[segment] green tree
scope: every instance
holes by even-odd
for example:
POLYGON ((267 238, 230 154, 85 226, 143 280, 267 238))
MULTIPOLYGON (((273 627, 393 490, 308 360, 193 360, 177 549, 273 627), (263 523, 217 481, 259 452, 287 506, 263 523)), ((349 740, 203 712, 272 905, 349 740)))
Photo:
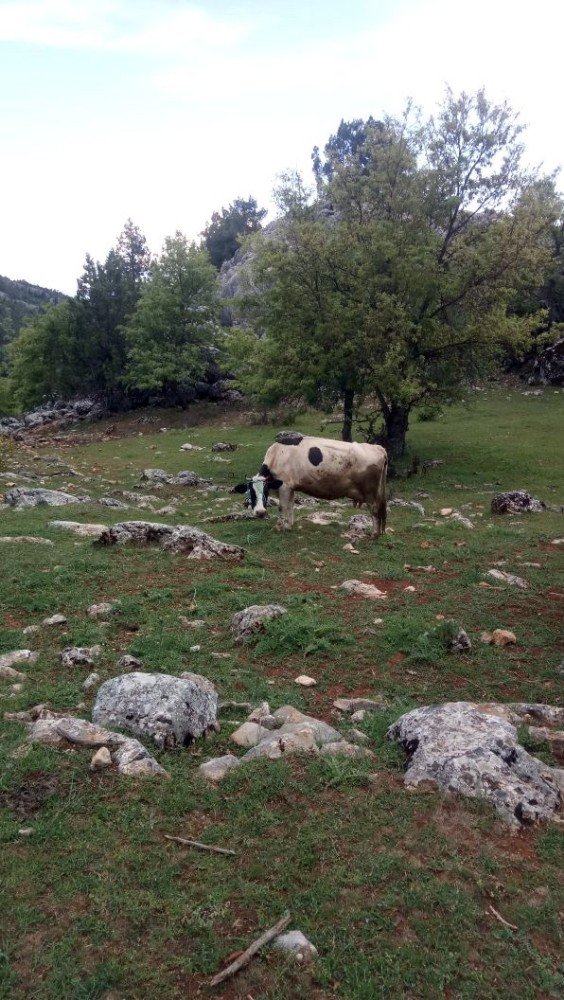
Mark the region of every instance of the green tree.
POLYGON ((23 410, 36 405, 56 395, 70 396, 81 389, 89 389, 89 370, 88 343, 84 335, 84 316, 81 306, 76 300, 68 299, 51 307, 24 326, 11 348, 12 362, 11 382, 15 397, 23 410))
POLYGON ((224 262, 231 259, 241 244, 242 239, 260 230, 262 221, 267 213, 267 209, 259 209, 255 199, 250 197, 246 200, 238 197, 227 209, 222 208, 220 212, 214 212, 211 221, 202 233, 203 241, 212 263, 219 270, 224 262))
MULTIPOLYGON (((332 168, 321 199, 311 206, 302 196, 283 194, 283 216, 276 234, 257 240, 253 282, 257 292, 248 296, 247 305, 258 339, 241 369, 243 387, 252 388, 269 401, 297 393, 316 403, 342 401, 344 409, 343 438, 350 441, 355 408, 374 399, 384 427, 380 438, 393 456, 403 453, 410 415, 416 406, 440 406, 459 397, 461 387, 487 371, 505 344, 525 345, 535 320, 516 316, 511 308, 516 289, 535 286, 546 258, 547 211, 531 179, 521 171, 521 128, 509 106, 489 104, 483 92, 455 97, 449 90, 437 117, 422 123, 409 109, 402 120, 390 118, 367 128, 362 145, 345 156, 328 148, 332 168), (331 216, 321 210, 328 199, 334 210, 331 216)), ((240 357, 246 333, 233 338, 234 355, 240 357)))
POLYGON ((126 328, 128 359, 125 380, 129 389, 162 391, 182 400, 196 380, 202 377, 209 361, 210 351, 217 339, 217 276, 206 250, 188 242, 185 236, 177 232, 174 237, 166 239, 162 255, 153 265, 150 283, 144 284, 137 307, 126 328))

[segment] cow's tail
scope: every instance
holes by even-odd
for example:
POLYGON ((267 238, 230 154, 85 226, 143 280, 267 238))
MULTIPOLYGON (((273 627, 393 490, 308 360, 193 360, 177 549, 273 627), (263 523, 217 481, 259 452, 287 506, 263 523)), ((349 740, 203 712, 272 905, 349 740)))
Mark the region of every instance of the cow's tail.
POLYGON ((388 459, 386 454, 381 477, 380 478, 378 492, 376 500, 376 516, 378 525, 377 530, 378 536, 384 534, 386 526, 387 510, 387 501, 386 497, 387 487, 387 475, 388 459))

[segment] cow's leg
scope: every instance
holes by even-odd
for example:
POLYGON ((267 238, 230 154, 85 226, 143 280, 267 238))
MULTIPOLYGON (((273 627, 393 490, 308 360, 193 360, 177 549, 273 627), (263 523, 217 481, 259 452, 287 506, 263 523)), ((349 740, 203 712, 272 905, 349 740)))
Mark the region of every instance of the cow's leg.
POLYGON ((290 529, 293 525, 294 490, 286 485, 282 485, 279 489, 279 508, 280 516, 279 527, 290 529))

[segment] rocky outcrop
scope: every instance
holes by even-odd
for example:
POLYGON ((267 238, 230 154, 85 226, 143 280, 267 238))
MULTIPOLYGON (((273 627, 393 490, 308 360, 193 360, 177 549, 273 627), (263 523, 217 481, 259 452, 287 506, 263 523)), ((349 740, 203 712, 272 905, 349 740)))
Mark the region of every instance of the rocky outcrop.
POLYGON ((401 743, 409 757, 405 783, 411 789, 424 784, 468 797, 484 799, 490 803, 501 818, 516 828, 542 820, 555 818, 561 811, 561 799, 550 767, 528 754, 518 741, 517 728, 502 714, 493 714, 494 706, 484 706, 482 710, 469 702, 456 702, 419 708, 404 715, 388 729, 388 737, 401 743))
POLYGON ((192 679, 175 677, 167 674, 154 674, 134 672, 109 679, 99 688, 92 713, 94 722, 123 728, 143 737, 149 737, 161 747, 189 744, 209 730, 217 728, 217 694, 209 681, 194 674, 190 675, 192 679))
POLYGON ((547 347, 540 353, 533 366, 533 377, 530 381, 537 381, 545 384, 558 385, 564 385, 564 338, 547 347))
POLYGON ((236 560, 244 558, 244 550, 237 546, 221 542, 201 530, 188 526, 171 526, 166 524, 141 521, 118 522, 104 531, 96 544, 109 545, 135 544, 140 545, 156 544, 165 551, 184 554, 191 559, 210 559, 216 557, 236 560))
POLYGON ((4 497, 4 501, 10 506, 20 509, 44 505, 49 506, 62 506, 64 505, 91 502, 91 498, 87 496, 77 496, 64 492, 38 488, 33 488, 15 487, 7 492, 4 497))
POLYGON ((66 425, 73 422, 97 419, 104 415, 104 408, 98 400, 88 398, 68 402, 58 401, 50 405, 43 406, 19 416, 0 418, 0 433, 10 437, 19 435, 23 432, 35 429, 43 426, 62 422, 66 425))
POLYGON ((256 632, 264 630, 267 621, 287 613, 287 609, 280 605, 252 605, 233 615, 232 622, 232 630, 234 634, 236 642, 241 642, 250 637, 256 632))
POLYGON ((188 470, 173 474, 167 473, 165 470, 148 468, 144 470, 141 478, 146 481, 186 487, 195 487, 211 485, 211 480, 202 478, 192 471, 188 470))
POLYGON ((522 490, 504 492, 496 495, 491 502, 491 514, 517 513, 532 512, 541 512, 547 509, 544 502, 533 497, 527 492, 522 490))

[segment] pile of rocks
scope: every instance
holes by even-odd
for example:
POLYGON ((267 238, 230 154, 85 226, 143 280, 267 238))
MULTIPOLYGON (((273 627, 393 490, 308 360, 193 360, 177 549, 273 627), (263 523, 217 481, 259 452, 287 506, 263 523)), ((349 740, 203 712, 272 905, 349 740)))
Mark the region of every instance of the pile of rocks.
POLYGON ((86 398, 69 402, 59 401, 51 405, 43 406, 17 417, 13 416, 0 418, 0 433, 10 437, 15 437, 26 431, 45 425, 62 421, 66 424, 77 421, 83 421, 89 419, 98 419, 104 415, 104 409, 98 401, 90 398, 86 398))
POLYGON ((142 480, 156 483, 160 483, 168 485, 176 485, 186 487, 192 487, 207 486, 211 485, 211 480, 202 478, 192 471, 188 470, 182 471, 177 474, 169 474, 165 470, 148 468, 143 471, 142 480))
POLYGON ((371 756, 371 751, 345 739, 339 731, 320 719, 304 714, 292 706, 286 705, 271 713, 268 703, 264 702, 250 713, 246 721, 231 736, 231 741, 248 751, 240 758, 230 753, 200 765, 199 772, 203 777, 212 782, 220 781, 230 770, 246 762, 259 758, 274 760, 297 753, 304 753, 315 756, 331 756, 364 757, 371 756))

